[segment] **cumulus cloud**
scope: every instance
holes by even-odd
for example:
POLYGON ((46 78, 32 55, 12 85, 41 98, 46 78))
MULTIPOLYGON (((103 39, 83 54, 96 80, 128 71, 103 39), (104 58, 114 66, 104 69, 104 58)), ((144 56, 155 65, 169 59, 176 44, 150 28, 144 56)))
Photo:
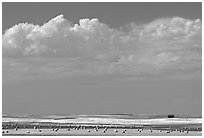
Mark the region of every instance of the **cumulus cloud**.
MULTIPOLYGON (((54 71, 50 71, 50 73, 54 73, 58 71, 65 72, 68 68, 74 72, 87 74, 89 72, 97 74, 106 73, 139 74, 147 72, 148 73, 159 73, 163 71, 178 72, 186 71, 188 73, 196 72, 196 76, 201 73, 202 49, 202 30, 201 25, 202 23, 200 19, 192 20, 179 17, 165 18, 157 19, 149 23, 139 25, 132 23, 118 29, 111 28, 97 19, 83 19, 79 20, 79 24, 73 24, 62 16, 64 15, 59 15, 41 26, 27 23, 21 23, 10 28, 3 34, 2 43, 2 54, 4 59, 7 57, 24 57, 25 59, 36 58, 50 58, 55 57, 62 58, 66 61, 73 58, 72 62, 62 62, 62 67, 54 67, 54 71)), ((43 67, 48 70, 49 69, 53 69, 46 64, 41 66, 42 68, 37 70, 42 72, 43 67)), ((10 66, 5 64, 2 65, 8 69, 10 66)))

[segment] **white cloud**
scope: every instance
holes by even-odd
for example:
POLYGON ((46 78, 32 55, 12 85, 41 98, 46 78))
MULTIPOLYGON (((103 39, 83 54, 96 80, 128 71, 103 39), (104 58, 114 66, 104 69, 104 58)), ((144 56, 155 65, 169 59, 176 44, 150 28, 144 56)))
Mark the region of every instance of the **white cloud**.
MULTIPOLYGON (((59 67, 51 67, 46 64, 41 66, 45 70, 50 70, 46 73, 52 74, 59 71, 64 73, 68 71, 78 74, 82 73, 87 74, 88 72, 97 74, 106 73, 117 73, 138 75, 140 73, 150 72, 172 71, 179 72, 180 70, 184 71, 199 72, 198 70, 201 70, 202 50, 202 37, 201 20, 199 19, 194 20, 177 17, 157 19, 147 24, 139 25, 132 23, 129 25, 129 29, 122 28, 118 29, 114 29, 96 19, 83 19, 79 20, 79 24, 74 25, 63 17, 63 15, 59 15, 43 25, 42 26, 25 23, 21 23, 10 28, 3 34, 2 53, 5 60, 8 57, 23 57, 28 60, 32 57, 42 57, 40 58, 56 57, 60 58, 64 57, 64 61, 68 59, 78 59, 67 63, 62 61, 63 66, 59 67)), ((30 68, 29 62, 27 62, 21 66, 30 68)), ((42 72, 42 69, 34 68, 33 71, 42 72)), ((8 64, 7 69, 11 68, 8 64)), ((21 73, 26 71, 20 70, 21 73)), ((6 66, 5 62, 2 66, 6 66)))

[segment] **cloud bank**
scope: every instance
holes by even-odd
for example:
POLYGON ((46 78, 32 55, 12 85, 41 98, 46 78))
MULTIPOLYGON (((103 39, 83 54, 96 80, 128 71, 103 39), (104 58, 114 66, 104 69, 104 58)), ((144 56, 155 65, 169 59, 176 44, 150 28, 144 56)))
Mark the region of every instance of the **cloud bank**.
POLYGON ((49 72, 59 74, 57 71, 65 73, 70 72, 74 72, 77 74, 97 74, 112 73, 131 74, 136 75, 157 73, 170 74, 176 74, 175 77, 184 74, 183 77, 187 75, 199 78, 201 74, 202 62, 202 23, 200 19, 193 20, 176 17, 157 19, 149 23, 138 25, 134 23, 131 23, 118 29, 112 28, 96 19, 83 19, 79 20, 79 24, 73 24, 69 21, 65 19, 63 15, 59 15, 41 26, 27 23, 21 23, 10 28, 3 34, 2 43, 2 53, 4 60, 8 57, 17 59, 22 58, 27 62, 20 60, 15 60, 15 63, 10 61, 3 61, 3 71, 8 70, 12 71, 14 65, 17 70, 19 66, 19 72, 27 72, 21 68, 29 68, 34 72, 41 73, 44 71, 45 74, 49 72), (38 68, 33 67, 33 60, 27 60, 33 58, 40 58, 38 68), (56 63, 50 60, 52 58, 57 58, 61 60, 56 63), (50 64, 56 64, 51 67, 50 64), (46 63, 42 61, 46 59, 46 63), (49 58, 49 63, 47 60, 49 58), (17 67, 17 62, 19 63, 17 67))

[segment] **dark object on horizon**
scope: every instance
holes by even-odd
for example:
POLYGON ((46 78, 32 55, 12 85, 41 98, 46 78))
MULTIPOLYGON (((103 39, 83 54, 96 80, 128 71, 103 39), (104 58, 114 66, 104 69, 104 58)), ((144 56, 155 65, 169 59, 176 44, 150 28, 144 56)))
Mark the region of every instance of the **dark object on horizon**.
POLYGON ((168 118, 172 118, 176 117, 172 114, 168 115, 168 118))

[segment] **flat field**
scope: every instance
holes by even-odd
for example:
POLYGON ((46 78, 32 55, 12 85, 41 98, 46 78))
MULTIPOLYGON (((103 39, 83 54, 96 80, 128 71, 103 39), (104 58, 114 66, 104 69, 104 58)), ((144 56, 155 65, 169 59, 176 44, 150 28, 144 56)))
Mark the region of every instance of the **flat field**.
POLYGON ((127 135, 138 136, 162 136, 169 135, 178 136, 182 135, 197 136, 202 136, 202 118, 196 117, 185 117, 177 116, 173 118, 169 118, 163 114, 163 116, 131 115, 126 114, 124 115, 47 115, 33 116, 35 115, 27 116, 3 116, 2 123, 2 135, 6 136, 7 135, 18 136, 22 135, 51 136, 53 135, 58 136, 62 135, 69 136, 84 136, 88 135, 103 136, 107 135, 112 136, 118 135, 119 136, 127 135))

